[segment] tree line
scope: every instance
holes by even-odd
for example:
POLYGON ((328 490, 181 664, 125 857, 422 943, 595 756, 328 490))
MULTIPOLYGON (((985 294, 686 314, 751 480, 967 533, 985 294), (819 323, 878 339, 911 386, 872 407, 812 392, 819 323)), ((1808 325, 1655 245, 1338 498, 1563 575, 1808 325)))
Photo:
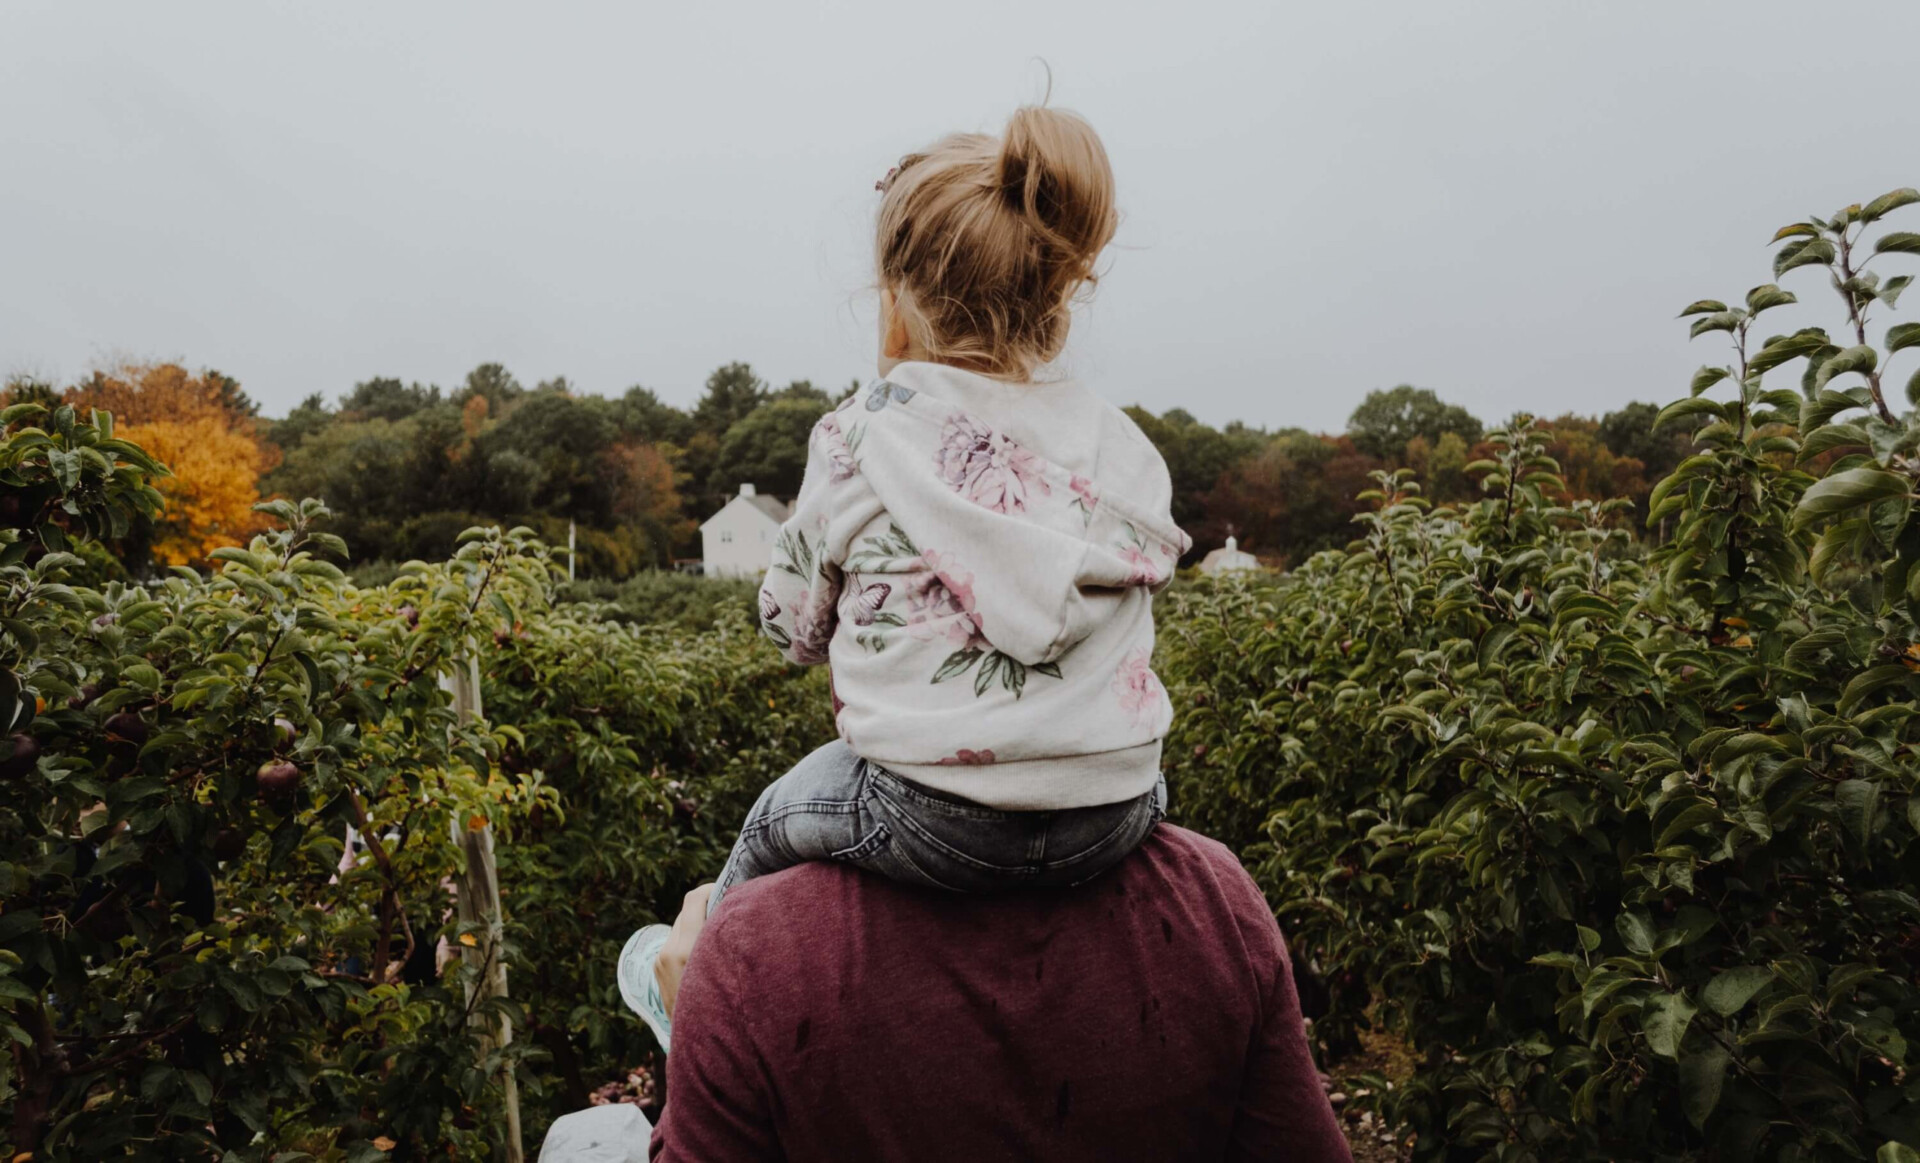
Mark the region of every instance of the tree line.
MULTIPOLYGON (((444 558, 463 529, 480 524, 527 525, 555 545, 575 526, 583 575, 616 579, 699 555, 698 526, 749 481, 761 492, 788 499, 799 490, 811 427, 856 385, 832 392, 801 379, 776 388, 739 361, 714 370, 692 408, 676 408, 642 385, 613 396, 584 393, 560 376, 526 387, 500 363, 481 364, 454 389, 385 377, 362 380, 332 402, 315 392, 279 420, 266 417, 233 377, 164 363, 99 370, 63 388, 26 378, 10 381, 4 398, 105 408, 175 470, 160 486, 168 502, 164 516, 117 547, 132 569, 201 563, 215 547, 242 542, 259 529, 251 506, 263 496, 324 498, 357 563, 444 558)), ((1479 495, 1471 465, 1489 456, 1483 421, 1428 389, 1403 385, 1368 393, 1338 435, 1234 423, 1216 429, 1178 407, 1157 415, 1137 405, 1126 410, 1166 458, 1174 486, 1174 516, 1195 538, 1194 560, 1230 536, 1265 560, 1283 566, 1349 541, 1371 471, 1409 467, 1436 503, 1467 501, 1479 495)), ((1643 516, 1651 487, 1690 453, 1693 440, 1680 429, 1654 431, 1654 405, 1635 403, 1596 418, 1569 414, 1545 421, 1570 498, 1629 497, 1643 516)))

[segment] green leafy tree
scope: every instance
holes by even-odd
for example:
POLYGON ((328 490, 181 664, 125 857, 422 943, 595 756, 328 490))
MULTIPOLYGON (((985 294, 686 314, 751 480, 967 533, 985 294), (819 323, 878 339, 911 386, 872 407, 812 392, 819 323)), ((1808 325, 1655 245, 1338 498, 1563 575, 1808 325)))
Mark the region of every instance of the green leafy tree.
POLYGON ((464 405, 470 398, 479 397, 487 400, 491 415, 500 416, 508 404, 525 394, 525 389, 502 364, 485 362, 468 373, 463 390, 454 398, 454 403, 464 405))
MULTIPOLYGON (((1259 452, 1268 442, 1265 434, 1236 423, 1223 432, 1199 421, 1184 409, 1174 408, 1157 417, 1136 405, 1125 411, 1153 444, 1167 464, 1173 489, 1172 516, 1184 527, 1201 525, 1207 516, 1203 500, 1229 469, 1259 452)), ((1197 538, 1194 553, 1201 552, 1206 543, 1197 538)))
POLYGON ((1640 460, 1649 478, 1657 481, 1667 476, 1693 452, 1694 444, 1685 425, 1671 424, 1656 429, 1655 422, 1661 410, 1659 406, 1651 403, 1635 402, 1600 417, 1599 435, 1603 443, 1617 455, 1640 460))
POLYGON ((1463 407, 1445 403, 1431 390, 1403 384, 1392 389, 1370 391, 1349 418, 1347 434, 1362 453, 1392 462, 1401 457, 1409 441, 1419 436, 1433 446, 1444 434, 1455 433, 1470 445, 1479 441, 1483 425, 1463 407))
POLYGON ((326 405, 322 393, 316 392, 306 397, 282 419, 269 421, 266 430, 267 438, 284 451, 298 448, 300 444, 334 422, 335 414, 326 405))
POLYGON ((823 392, 800 394, 779 394, 755 409, 729 429, 719 444, 717 464, 707 482, 709 493, 731 496, 741 483, 753 483, 762 493, 790 497, 798 493, 807 460, 808 442, 815 423, 833 407, 823 392))
POLYGON ((688 414, 663 402, 652 390, 635 384, 612 403, 614 423, 622 437, 652 444, 683 444, 693 433, 693 422, 688 414))
POLYGON ((747 363, 734 362, 717 369, 707 379, 703 393, 692 412, 695 429, 719 438, 761 404, 769 396, 766 384, 755 375, 747 363))
MULTIPOLYGON (((340 412, 347 418, 361 420, 379 419, 393 421, 403 420, 422 410, 441 403, 441 390, 436 386, 427 386, 416 383, 409 385, 397 379, 385 377, 378 377, 357 383, 352 390, 341 397, 340 412)), ((318 406, 317 397, 310 397, 301 409, 312 409, 318 406)))

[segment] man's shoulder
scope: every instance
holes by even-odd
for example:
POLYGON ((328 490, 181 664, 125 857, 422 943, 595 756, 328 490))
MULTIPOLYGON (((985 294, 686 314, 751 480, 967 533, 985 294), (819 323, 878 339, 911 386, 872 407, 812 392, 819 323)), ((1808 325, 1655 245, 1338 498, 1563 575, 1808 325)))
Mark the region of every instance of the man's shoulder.
MULTIPOLYGON (((916 910, 926 907, 954 907, 978 899, 903 887, 840 863, 808 862, 732 887, 712 923, 717 927, 733 916, 737 925, 817 924, 819 918, 846 909, 916 910)), ((1256 886, 1233 852, 1215 839, 1163 822, 1143 841, 1139 849, 1103 876, 1139 883, 1142 888, 1177 888, 1220 895, 1233 905, 1262 899, 1256 886)), ((1037 890, 1055 898, 1076 890, 1037 890)))
POLYGON ((1236 856, 1225 845, 1210 837, 1175 825, 1163 823, 1154 829, 1145 843, 1157 843, 1164 846, 1175 859, 1197 862, 1219 871, 1244 876, 1245 872, 1236 856))

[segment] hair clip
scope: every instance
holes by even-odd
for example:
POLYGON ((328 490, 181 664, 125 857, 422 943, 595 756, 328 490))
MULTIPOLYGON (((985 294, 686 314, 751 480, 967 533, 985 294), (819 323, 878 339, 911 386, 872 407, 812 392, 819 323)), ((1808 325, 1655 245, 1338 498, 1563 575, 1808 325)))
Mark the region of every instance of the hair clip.
POLYGON ((874 187, 876 191, 884 192, 897 174, 901 171, 899 166, 894 166, 888 170, 885 176, 880 180, 876 182, 874 187))

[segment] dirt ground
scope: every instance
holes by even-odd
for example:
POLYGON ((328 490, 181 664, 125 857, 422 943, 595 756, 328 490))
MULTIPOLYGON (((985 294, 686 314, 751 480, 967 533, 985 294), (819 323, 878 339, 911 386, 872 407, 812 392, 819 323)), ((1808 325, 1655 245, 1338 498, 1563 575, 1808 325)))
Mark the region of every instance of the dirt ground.
POLYGON ((1356 1163, 1402 1163, 1410 1157, 1407 1136, 1383 1125, 1373 1114, 1360 1112, 1357 1100, 1366 1097, 1368 1087, 1359 1077, 1370 1073, 1384 1076, 1395 1085, 1410 1076, 1413 1066, 1412 1057, 1400 1043, 1380 1033, 1366 1033, 1361 1036, 1362 1050, 1330 1065, 1325 1074, 1325 1084, 1347 1136, 1356 1163))

